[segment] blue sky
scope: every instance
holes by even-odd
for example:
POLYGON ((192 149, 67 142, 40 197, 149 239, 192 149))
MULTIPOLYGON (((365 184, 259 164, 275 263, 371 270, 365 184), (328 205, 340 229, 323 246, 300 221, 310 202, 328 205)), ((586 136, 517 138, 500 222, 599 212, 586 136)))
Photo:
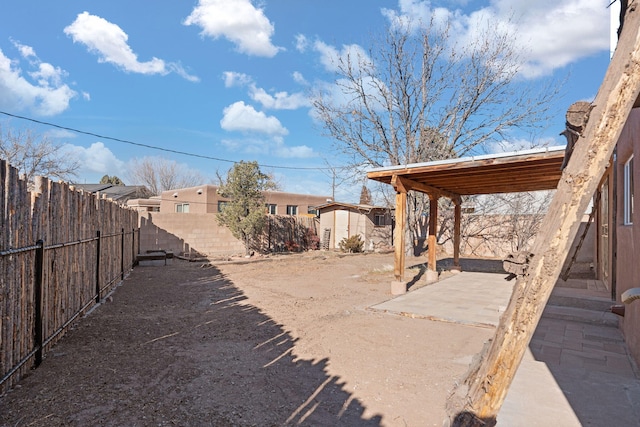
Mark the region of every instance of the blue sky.
MULTIPOLYGON (((331 173, 308 169, 345 164, 312 117, 307 92, 315 86, 332 82, 331 57, 369 43, 394 15, 428 16, 435 10, 457 21, 465 38, 471 30, 468 24, 479 13, 505 23, 512 16, 519 22, 518 40, 527 59, 521 70, 526 79, 568 78, 555 105, 557 120, 548 124, 539 141, 561 146, 565 109, 576 100, 591 100, 599 88, 609 60, 610 19, 609 0, 492 0, 488 1, 348 0, 251 0, 145 1, 13 0, 0 5, 0 111, 113 138, 230 161, 257 160, 268 171, 275 175, 284 191, 331 195, 331 173)), ((83 164, 77 182, 97 182, 104 174, 119 175, 126 183, 129 161, 155 155, 179 162, 213 180, 216 170, 224 173, 232 163, 165 152, 50 127, 0 115, 3 127, 30 128, 66 146, 83 164)), ((357 202, 361 184, 340 186, 336 194, 338 201, 357 202)))

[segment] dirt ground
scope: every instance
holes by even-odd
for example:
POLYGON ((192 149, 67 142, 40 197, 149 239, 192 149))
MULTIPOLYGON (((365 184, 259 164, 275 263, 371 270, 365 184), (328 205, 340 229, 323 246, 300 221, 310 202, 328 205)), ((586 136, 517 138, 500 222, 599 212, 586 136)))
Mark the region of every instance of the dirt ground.
POLYGON ((441 426, 445 416, 444 403, 449 392, 464 375, 472 357, 492 334, 491 330, 380 313, 366 308, 391 298, 393 254, 343 255, 314 251, 306 254, 274 257, 248 262, 188 262, 175 259, 170 266, 140 266, 134 271, 106 302, 87 315, 48 353, 42 365, 0 399, 0 425, 5 426, 286 426, 441 426))

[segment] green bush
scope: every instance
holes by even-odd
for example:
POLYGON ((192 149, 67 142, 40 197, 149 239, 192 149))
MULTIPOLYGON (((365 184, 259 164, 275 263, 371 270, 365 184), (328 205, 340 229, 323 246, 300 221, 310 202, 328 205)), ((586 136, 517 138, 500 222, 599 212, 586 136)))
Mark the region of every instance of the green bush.
POLYGON ((359 234, 357 234, 347 238, 343 238, 339 243, 340 250, 343 252, 358 253, 363 251, 364 243, 361 239, 359 234))

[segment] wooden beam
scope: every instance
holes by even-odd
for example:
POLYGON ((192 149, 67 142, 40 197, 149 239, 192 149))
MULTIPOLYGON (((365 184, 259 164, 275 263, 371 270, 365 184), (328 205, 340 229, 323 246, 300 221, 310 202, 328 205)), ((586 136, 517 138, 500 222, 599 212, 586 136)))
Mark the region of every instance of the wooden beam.
POLYGON ((533 256, 527 274, 516 283, 512 297, 493 338, 479 357, 478 362, 472 366, 466 379, 453 393, 447 404, 450 424, 457 427, 493 426, 508 390, 562 267, 564 261, 576 236, 581 219, 588 206, 590 199, 596 191, 630 111, 640 92, 640 13, 634 4, 627 9, 624 28, 616 50, 594 102, 594 107, 583 132, 576 143, 573 153, 565 169, 547 214, 544 219, 532 249, 533 256))
POLYGON ((458 194, 422 183, 403 177, 396 175, 394 175, 392 179, 392 186, 393 184, 395 189, 396 185, 402 185, 402 187, 408 191, 412 190, 417 191, 431 195, 439 197, 443 196, 449 198, 455 202, 461 200, 461 196, 458 194))
POLYGON ((436 231, 437 233, 438 200, 438 196, 430 194, 429 213, 428 245, 428 269, 432 271, 437 271, 436 268, 437 259, 436 254, 437 242, 437 238, 436 231))
POLYGON ((459 256, 460 252, 461 236, 461 202, 455 202, 454 211, 454 221, 453 252, 453 266, 455 270, 460 270, 460 263, 459 256))
POLYGON ((396 195, 396 206, 395 213, 396 219, 394 231, 394 273, 396 281, 404 282, 405 258, 405 240, 406 218, 407 196, 407 192, 398 192, 396 195))
POLYGON ((405 186, 405 181, 398 175, 393 175, 390 183, 398 193, 402 192, 406 193, 411 190, 405 186))

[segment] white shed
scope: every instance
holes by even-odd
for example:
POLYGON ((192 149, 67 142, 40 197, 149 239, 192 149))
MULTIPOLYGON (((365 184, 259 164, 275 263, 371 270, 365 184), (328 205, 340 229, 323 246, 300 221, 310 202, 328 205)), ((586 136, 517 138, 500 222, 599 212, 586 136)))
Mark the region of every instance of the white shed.
POLYGON ((336 202, 330 202, 318 207, 320 219, 320 236, 323 249, 339 249, 339 243, 344 239, 359 234, 364 243, 364 251, 371 251, 382 248, 392 247, 392 216, 389 208, 367 205, 336 202))

